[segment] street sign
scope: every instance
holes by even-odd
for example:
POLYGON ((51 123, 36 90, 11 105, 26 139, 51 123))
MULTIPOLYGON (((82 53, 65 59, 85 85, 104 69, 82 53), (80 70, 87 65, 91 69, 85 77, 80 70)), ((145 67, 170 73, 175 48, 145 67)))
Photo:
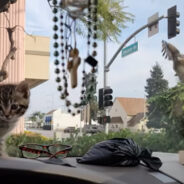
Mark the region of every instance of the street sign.
MULTIPOLYGON (((148 27, 148 37, 150 37, 154 35, 159 32, 159 26, 158 21, 156 22, 152 25, 148 27)), ((155 13, 155 14, 148 18, 148 24, 157 20, 158 20, 158 18, 159 14, 157 13, 155 13)))
POLYGON ((137 51, 138 51, 138 42, 134 42, 136 43, 132 44, 127 47, 123 49, 122 50, 122 57, 124 57, 137 51))

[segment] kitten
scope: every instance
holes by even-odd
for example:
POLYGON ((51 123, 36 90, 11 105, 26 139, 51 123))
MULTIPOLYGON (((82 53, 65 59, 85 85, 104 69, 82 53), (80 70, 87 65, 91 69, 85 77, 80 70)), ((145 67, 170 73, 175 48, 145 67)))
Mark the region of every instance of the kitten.
POLYGON ((0 156, 4 154, 3 150, 4 144, 4 137, 15 127, 16 123, 21 116, 25 113, 28 108, 29 104, 30 92, 29 87, 27 82, 23 81, 18 84, 4 84, 0 85, 0 156))

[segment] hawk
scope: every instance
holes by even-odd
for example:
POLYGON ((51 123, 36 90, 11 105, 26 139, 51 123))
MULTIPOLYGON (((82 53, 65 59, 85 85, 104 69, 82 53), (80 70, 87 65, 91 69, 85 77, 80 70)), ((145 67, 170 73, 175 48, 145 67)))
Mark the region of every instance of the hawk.
POLYGON ((176 76, 178 76, 181 82, 184 82, 184 55, 180 53, 178 49, 174 46, 172 44, 165 42, 167 41, 162 41, 162 50, 163 56, 166 56, 164 57, 169 59, 167 60, 172 60, 173 62, 173 68, 176 73, 176 76))

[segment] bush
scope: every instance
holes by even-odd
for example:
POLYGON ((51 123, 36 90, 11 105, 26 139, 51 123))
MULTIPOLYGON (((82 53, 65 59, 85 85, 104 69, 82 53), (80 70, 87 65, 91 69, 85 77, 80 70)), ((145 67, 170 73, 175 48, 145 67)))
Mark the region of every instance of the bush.
POLYGON ((22 134, 14 134, 9 136, 6 140, 6 151, 9 156, 14 157, 19 157, 20 155, 20 151, 18 147, 23 144, 31 143, 44 144, 49 144, 53 143, 53 140, 43 136, 40 134, 27 131, 26 131, 22 134))
MULTIPOLYGON (((57 141, 57 143, 72 145, 72 150, 69 154, 68 156, 76 156, 74 157, 82 156, 94 145, 99 142, 109 139, 114 138, 132 138, 136 143, 142 147, 151 149, 152 151, 169 152, 177 152, 180 150, 184 149, 184 140, 182 139, 179 140, 170 136, 163 131, 159 133, 149 132, 150 133, 145 133, 139 132, 133 133, 128 130, 125 129, 118 132, 110 132, 108 135, 104 133, 100 133, 92 135, 91 136, 85 135, 81 137, 75 136, 74 135, 62 141, 57 141)), ((55 141, 51 139, 49 139, 36 133, 28 132, 23 133, 25 134, 13 135, 12 135, 6 140, 7 152, 9 156, 18 157, 20 156, 20 152, 18 148, 19 145, 28 143, 47 144, 45 145, 55 143, 55 141)))

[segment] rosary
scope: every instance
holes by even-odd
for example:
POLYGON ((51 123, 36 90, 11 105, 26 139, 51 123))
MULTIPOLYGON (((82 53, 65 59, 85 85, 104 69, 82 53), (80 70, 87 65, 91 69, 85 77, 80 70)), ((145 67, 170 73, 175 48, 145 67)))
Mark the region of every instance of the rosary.
POLYGON ((60 99, 65 101, 68 113, 70 113, 74 116, 79 113, 82 106, 87 105, 86 102, 90 100, 90 96, 86 96, 86 90, 87 76, 91 73, 93 78, 92 82, 96 82, 95 79, 95 74, 97 70, 97 66, 98 62, 95 58, 97 55, 97 41, 96 43, 97 35, 97 10, 98 0, 48 0, 49 4, 52 9, 53 15, 53 38, 54 42, 53 45, 54 51, 53 55, 54 55, 55 72, 56 76, 57 88, 60 94, 60 99), (80 56, 80 52, 77 46, 76 32, 77 32, 76 28, 77 20, 83 20, 87 28, 86 43, 87 53, 87 57, 82 60, 80 56), (69 86, 70 85, 72 90, 78 87, 78 68, 83 61, 82 81, 81 88, 81 92, 78 103, 70 101, 69 86), (87 74, 85 70, 85 62, 91 67, 91 72, 87 74))

